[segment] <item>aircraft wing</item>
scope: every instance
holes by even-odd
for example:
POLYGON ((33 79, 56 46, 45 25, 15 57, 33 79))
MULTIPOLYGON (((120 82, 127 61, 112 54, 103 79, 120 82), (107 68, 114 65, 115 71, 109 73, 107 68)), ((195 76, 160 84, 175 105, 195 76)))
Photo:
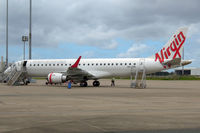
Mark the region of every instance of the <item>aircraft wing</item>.
POLYGON ((110 73, 103 71, 86 71, 80 68, 78 68, 79 63, 81 58, 81 55, 74 64, 70 67, 69 67, 65 73, 67 77, 68 80, 73 80, 74 83, 75 81, 75 83, 91 79, 97 79, 102 77, 109 76, 110 74, 110 73))
POLYGON ((77 82, 84 81, 89 79, 93 79, 96 77, 92 74, 91 73, 79 68, 78 67, 81 57, 81 55, 77 60, 72 66, 68 68, 66 72, 67 78, 69 80, 74 80, 72 81, 77 82))
POLYGON ((81 81, 86 80, 93 78, 94 78, 94 76, 88 72, 79 68, 71 68, 71 67, 67 70, 66 74, 68 78, 68 79, 81 81))

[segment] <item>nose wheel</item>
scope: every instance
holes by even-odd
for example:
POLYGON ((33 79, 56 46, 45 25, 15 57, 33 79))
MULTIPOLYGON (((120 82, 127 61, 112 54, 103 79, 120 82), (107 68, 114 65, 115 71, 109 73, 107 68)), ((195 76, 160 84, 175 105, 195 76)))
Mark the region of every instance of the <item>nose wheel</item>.
POLYGON ((100 82, 98 81, 94 81, 93 84, 94 87, 96 87, 100 86, 100 82))
POLYGON ((88 85, 86 81, 82 82, 80 84, 81 87, 87 87, 88 85))

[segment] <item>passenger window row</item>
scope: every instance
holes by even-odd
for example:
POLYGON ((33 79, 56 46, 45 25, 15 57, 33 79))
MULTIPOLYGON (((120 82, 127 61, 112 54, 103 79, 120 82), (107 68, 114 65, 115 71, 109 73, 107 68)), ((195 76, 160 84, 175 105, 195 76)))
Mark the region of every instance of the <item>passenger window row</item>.
MULTIPOLYGON (((113 66, 116 65, 114 66, 122 65, 120 66, 124 65, 127 66, 127 65, 131 66, 129 65, 134 65, 135 67, 136 63, 87 63, 89 64, 84 63, 83 64, 79 64, 80 67, 81 65, 84 66, 91 66, 89 65, 94 66, 96 65, 97 67, 98 65, 101 66, 113 66)), ((28 66, 67 66, 69 65, 67 64, 31 64, 28 66)), ((72 65, 70 64, 69 64, 70 67, 72 65)))
MULTIPOLYGON (((67 66, 67 64, 56 64, 58 65, 54 64, 31 64, 28 66, 67 66)), ((71 64, 68 65, 71 66, 71 64)))

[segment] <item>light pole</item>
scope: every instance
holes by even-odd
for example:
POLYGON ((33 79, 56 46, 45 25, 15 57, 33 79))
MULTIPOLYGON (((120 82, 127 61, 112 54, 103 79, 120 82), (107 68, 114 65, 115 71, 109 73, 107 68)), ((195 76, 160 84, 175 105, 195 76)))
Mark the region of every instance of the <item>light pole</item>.
POLYGON ((6 69, 8 66, 8 0, 6 2, 6 69))
POLYGON ((31 47, 32 43, 32 39, 31 41, 32 37, 32 33, 31 32, 32 28, 31 30, 32 23, 31 25, 32 17, 32 0, 30 0, 30 10, 29 14, 30 12, 29 17, 29 59, 33 58, 32 57, 31 53, 32 51, 32 45, 31 47))
POLYGON ((25 61, 25 42, 28 41, 28 36, 22 36, 22 40, 24 43, 23 54, 23 58, 25 61))

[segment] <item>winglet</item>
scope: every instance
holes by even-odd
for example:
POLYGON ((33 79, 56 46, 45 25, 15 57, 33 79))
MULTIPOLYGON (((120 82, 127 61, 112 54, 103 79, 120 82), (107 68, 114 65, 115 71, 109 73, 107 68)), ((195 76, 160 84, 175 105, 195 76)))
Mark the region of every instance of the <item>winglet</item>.
POLYGON ((72 68, 77 68, 81 58, 81 56, 79 56, 79 57, 76 61, 71 67, 72 68))

